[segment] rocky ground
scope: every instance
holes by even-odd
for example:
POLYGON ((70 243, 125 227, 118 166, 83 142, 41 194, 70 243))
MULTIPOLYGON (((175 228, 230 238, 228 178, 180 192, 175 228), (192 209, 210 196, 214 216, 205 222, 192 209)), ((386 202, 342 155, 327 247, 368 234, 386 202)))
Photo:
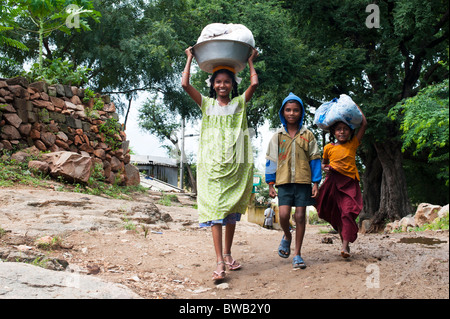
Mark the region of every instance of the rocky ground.
MULTIPOLYGON (((352 246, 352 257, 344 260, 340 255, 340 241, 338 235, 329 233, 329 227, 308 225, 302 254, 308 266, 305 270, 292 270, 291 260, 278 257, 276 250, 282 235, 281 231, 264 229, 257 225, 243 221, 238 224, 233 249, 233 257, 244 266, 241 270, 227 273, 227 278, 220 284, 212 283, 211 275, 216 266, 210 230, 198 228, 193 200, 187 196, 179 196, 179 201, 169 206, 159 205, 157 193, 140 195, 132 200, 118 200, 83 194, 60 192, 49 189, 0 189, 0 228, 4 230, 0 238, 0 258, 12 262, 25 261, 32 264, 40 264, 52 269, 65 269, 65 271, 47 270, 55 273, 90 278, 126 289, 131 298, 140 297, 150 299, 291 299, 303 298, 318 299, 327 298, 402 299, 419 298, 434 299, 449 298, 449 231, 431 231, 416 233, 376 234, 361 234, 352 246), (37 246, 36 238, 50 236, 55 239, 51 247, 37 246)), ((0 273, 0 298, 15 298, 11 278, 7 283, 8 273, 0 273)), ((22 289, 26 296, 28 286, 30 293, 41 288, 31 284, 22 289)), ((80 298, 105 298, 98 291, 96 295, 83 294, 80 298)), ((54 287, 47 297, 66 297, 56 293, 54 287)), ((121 290, 111 298, 123 296, 121 290)), ((38 298, 47 298, 41 294, 38 298)))

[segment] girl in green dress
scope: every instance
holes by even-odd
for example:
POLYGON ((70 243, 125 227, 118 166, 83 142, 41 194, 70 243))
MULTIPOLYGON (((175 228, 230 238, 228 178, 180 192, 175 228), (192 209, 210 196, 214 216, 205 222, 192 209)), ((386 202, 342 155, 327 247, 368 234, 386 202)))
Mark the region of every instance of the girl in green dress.
POLYGON ((186 49, 187 61, 182 77, 182 87, 199 106, 202 111, 202 121, 197 165, 198 209, 200 227, 210 226, 218 265, 213 273, 213 280, 219 280, 224 279, 226 265, 230 271, 242 268, 240 264, 231 257, 231 250, 236 224, 240 219, 241 214, 245 213, 251 194, 253 182, 253 157, 247 124, 246 109, 246 104, 252 97, 258 85, 258 78, 253 65, 253 60, 258 54, 255 48, 248 60, 250 71, 250 85, 242 95, 238 95, 236 78, 234 68, 227 66, 220 66, 215 68, 210 79, 210 97, 203 96, 189 83, 190 68, 193 57, 192 48, 186 49), (225 237, 224 248, 222 242, 222 226, 225 226, 225 237))

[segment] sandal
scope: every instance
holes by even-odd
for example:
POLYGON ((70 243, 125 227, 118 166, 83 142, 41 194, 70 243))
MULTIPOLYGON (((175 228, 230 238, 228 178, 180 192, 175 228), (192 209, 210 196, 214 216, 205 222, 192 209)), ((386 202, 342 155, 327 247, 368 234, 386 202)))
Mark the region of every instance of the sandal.
POLYGON ((348 246, 347 251, 343 249, 341 251, 341 256, 346 259, 347 258, 351 257, 350 252, 350 246, 349 248, 348 246))
MULTIPOLYGON (((226 272, 223 270, 219 271, 214 271, 213 273, 212 280, 216 281, 223 280, 225 278, 226 272)), ((217 265, 224 264, 226 263, 223 261, 221 261, 217 263, 217 265)))
MULTIPOLYGON (((224 263, 228 266, 228 269, 232 271, 236 270, 241 269, 242 266, 237 262, 236 262, 233 258, 231 263, 227 262, 224 263)), ((226 257, 230 256, 231 258, 231 254, 225 254, 222 256, 226 257)))
POLYGON ((306 267, 306 265, 304 261, 300 255, 296 255, 293 259, 293 268, 296 269, 305 269, 306 267))
POLYGON ((290 247, 291 241, 287 241, 285 238, 285 236, 283 236, 279 246, 278 249, 278 255, 283 258, 288 258, 290 255, 290 247))

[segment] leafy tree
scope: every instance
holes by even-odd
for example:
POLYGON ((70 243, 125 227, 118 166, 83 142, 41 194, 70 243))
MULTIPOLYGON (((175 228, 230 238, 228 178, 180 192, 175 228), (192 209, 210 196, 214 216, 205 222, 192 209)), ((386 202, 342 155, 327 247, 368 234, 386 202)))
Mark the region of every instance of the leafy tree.
MULTIPOLYGON (((73 1, 59 0, 19 0, 17 1, 8 1, 8 5, 15 8, 20 12, 19 17, 30 20, 33 26, 32 28, 25 28, 17 20, 14 23, 15 28, 28 34, 37 34, 39 43, 39 55, 38 57, 39 69, 42 70, 43 64, 43 58, 44 38, 49 37, 55 30, 60 30, 66 33, 71 33, 70 28, 89 30, 89 24, 82 18, 88 16, 98 21, 99 12, 92 10, 92 2, 88 0, 77 0, 73 1), (72 17, 77 19, 78 25, 70 25, 72 17)), ((47 52, 49 50, 47 45, 47 52)))
MULTIPOLYGON (((29 51, 28 47, 21 42, 11 37, 11 33, 15 28, 11 26, 14 21, 15 17, 21 12, 15 8, 6 5, 8 1, 4 0, 0 0, 0 48, 11 48, 15 51, 19 50, 22 51, 29 51)), ((5 56, 0 56, 0 69, 4 69, 4 70, 13 68, 17 63, 13 60, 5 56)))
POLYGON ((412 207, 408 198, 406 180, 403 165, 403 158, 400 126, 398 122, 393 122, 387 115, 390 109, 403 99, 414 96, 418 90, 435 81, 440 81, 448 76, 448 71, 441 67, 437 61, 447 61, 446 53, 448 45, 448 2, 439 0, 422 0, 376 1, 380 11, 380 28, 369 28, 364 24, 369 13, 365 11, 368 2, 363 0, 349 1, 305 1, 285 1, 285 8, 290 11, 293 18, 290 23, 296 25, 298 43, 295 47, 302 51, 304 58, 300 67, 293 70, 293 83, 304 90, 307 96, 306 101, 313 106, 344 93, 349 94, 363 109, 368 119, 369 125, 360 155, 365 166, 364 174, 362 179, 364 192, 364 214, 373 217, 373 226, 381 226, 386 219, 398 219, 412 212, 412 207))
POLYGON ((423 154, 427 154, 429 164, 438 164, 440 168, 438 177, 444 179, 447 186, 449 185, 449 102, 449 80, 447 79, 440 83, 431 85, 423 89, 415 96, 397 104, 394 108, 391 109, 389 114, 393 120, 401 116, 401 123, 400 128, 403 142, 402 151, 412 148, 414 157, 423 154))
MULTIPOLYGON (((282 6, 283 2, 274 0, 264 1, 251 0, 247 1, 241 0, 228 1, 224 0, 200 0, 198 1, 191 1, 192 21, 196 27, 191 35, 189 45, 194 45, 203 28, 209 23, 230 23, 243 24, 251 30, 255 39, 256 47, 260 53, 255 62, 255 67, 258 73, 259 86, 249 104, 248 113, 249 126, 256 130, 269 116, 273 121, 274 126, 280 124, 278 117, 278 110, 282 100, 291 91, 299 92, 294 85, 294 71, 299 68, 307 68, 302 65, 303 57, 299 40, 294 37, 294 33, 296 26, 289 23, 290 12, 285 10, 282 6)), ((197 76, 193 76, 194 84, 198 89, 204 89, 203 94, 208 95, 204 81, 208 75, 204 72, 200 72, 197 76)), ((239 86, 239 90, 245 90, 250 84, 248 67, 238 75, 244 79, 239 86)))
POLYGON ((8 46, 16 48, 21 50, 28 51, 28 48, 22 43, 14 39, 9 38, 2 34, 6 32, 14 29, 13 27, 9 27, 1 26, 0 24, 0 45, 4 46, 8 46))

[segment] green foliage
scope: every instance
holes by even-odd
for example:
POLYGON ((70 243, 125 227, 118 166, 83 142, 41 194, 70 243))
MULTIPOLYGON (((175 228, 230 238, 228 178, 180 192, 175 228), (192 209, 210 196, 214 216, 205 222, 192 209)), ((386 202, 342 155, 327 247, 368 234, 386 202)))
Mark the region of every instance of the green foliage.
POLYGON ((77 0, 73 1, 61 0, 21 0, 19 1, 8 1, 8 4, 17 8, 19 17, 32 21, 32 28, 25 28, 16 21, 14 21, 15 28, 29 34, 37 34, 39 38, 39 56, 38 63, 39 69, 43 69, 43 55, 44 39, 52 34, 52 32, 59 30, 67 34, 71 34, 71 28, 74 27, 79 33, 80 29, 87 31, 91 29, 84 17, 89 17, 98 22, 100 14, 98 11, 92 10, 93 6, 91 1, 85 0, 77 0), (71 26, 69 24, 76 15, 79 19, 77 25, 71 26))
POLYGON ((172 206, 173 201, 174 202, 178 202, 178 199, 176 195, 174 194, 169 194, 163 193, 161 199, 157 203, 166 206, 172 206))
MULTIPOLYGON (((0 164, 0 187, 9 187, 17 184, 29 186, 37 187, 45 185, 45 180, 49 178, 45 176, 40 172, 28 170, 28 161, 24 163, 21 163, 14 160, 3 150, 3 155, 0 164)), ((30 160, 35 159, 33 156, 30 160)))
POLYGON ((94 91, 89 88, 86 88, 84 91, 84 93, 83 102, 87 103, 92 97, 92 100, 96 96, 94 91))
POLYGON ((449 216, 447 213, 447 215, 441 218, 436 218, 433 222, 425 224, 423 226, 411 228, 409 231, 420 232, 420 231, 439 230, 448 230, 449 228, 449 216))
POLYGON ((99 132, 104 134, 106 140, 106 144, 110 146, 113 151, 114 151, 120 148, 122 144, 122 142, 119 134, 121 125, 120 124, 115 118, 108 118, 104 123, 100 124, 98 128, 99 128, 99 132))
POLYGON ((440 83, 431 85, 423 89, 415 96, 397 104, 389 113, 392 120, 400 119, 400 128, 402 132, 403 145, 402 150, 413 149, 413 155, 417 156, 423 153, 428 154, 428 159, 429 163, 437 163, 442 167, 438 177, 445 179, 447 187, 449 183, 449 112, 449 80, 447 79, 440 83))
MULTIPOLYGON (((59 191, 69 191, 113 198, 129 200, 131 194, 138 192, 144 193, 148 190, 141 186, 120 186, 116 184, 112 185, 105 182, 102 165, 97 163, 94 167, 90 178, 86 184, 82 184, 76 183, 74 184, 66 182, 63 178, 56 179, 62 184, 56 189, 59 191)), ((0 164, 0 187, 12 187, 18 185, 32 186, 36 188, 43 187, 47 187, 47 181, 50 177, 38 171, 30 171, 28 168, 28 161, 21 163, 11 159, 8 153, 3 151, 3 155, 0 164)), ((40 158, 32 156, 30 160, 40 158)), ((0 227, 0 238, 2 231, 0 227)))
POLYGON ((68 60, 63 60, 59 58, 52 60, 45 60, 44 67, 45 68, 41 68, 38 63, 34 63, 31 68, 29 72, 23 72, 22 76, 28 78, 30 82, 39 81, 43 80, 49 84, 61 84, 81 86, 88 81, 88 73, 92 69, 85 67, 79 66, 75 68, 73 63, 68 60))
POLYGON ((172 135, 175 130, 179 127, 179 122, 173 112, 168 111, 162 103, 158 103, 157 98, 147 99, 139 110, 139 126, 151 133, 160 138, 161 142, 165 139, 171 140, 173 144, 177 143, 177 139, 172 135))
MULTIPOLYGON (((20 50, 27 51, 29 50, 24 44, 14 39, 9 38, 1 34, 6 32, 7 31, 15 29, 12 27, 7 27, 0 25, 0 46, 7 46, 15 48, 20 50)), ((2 57, 0 57, 0 59, 5 59, 2 57)))
POLYGON ((445 205, 449 203, 449 197, 450 197, 448 185, 445 184, 440 176, 441 174, 441 170, 448 162, 441 165, 436 165, 436 163, 429 164, 426 153, 421 157, 412 157, 409 159, 404 159, 403 164, 405 171, 405 175, 407 183, 407 187, 408 195, 413 205, 417 205, 424 202, 440 205, 445 205))

